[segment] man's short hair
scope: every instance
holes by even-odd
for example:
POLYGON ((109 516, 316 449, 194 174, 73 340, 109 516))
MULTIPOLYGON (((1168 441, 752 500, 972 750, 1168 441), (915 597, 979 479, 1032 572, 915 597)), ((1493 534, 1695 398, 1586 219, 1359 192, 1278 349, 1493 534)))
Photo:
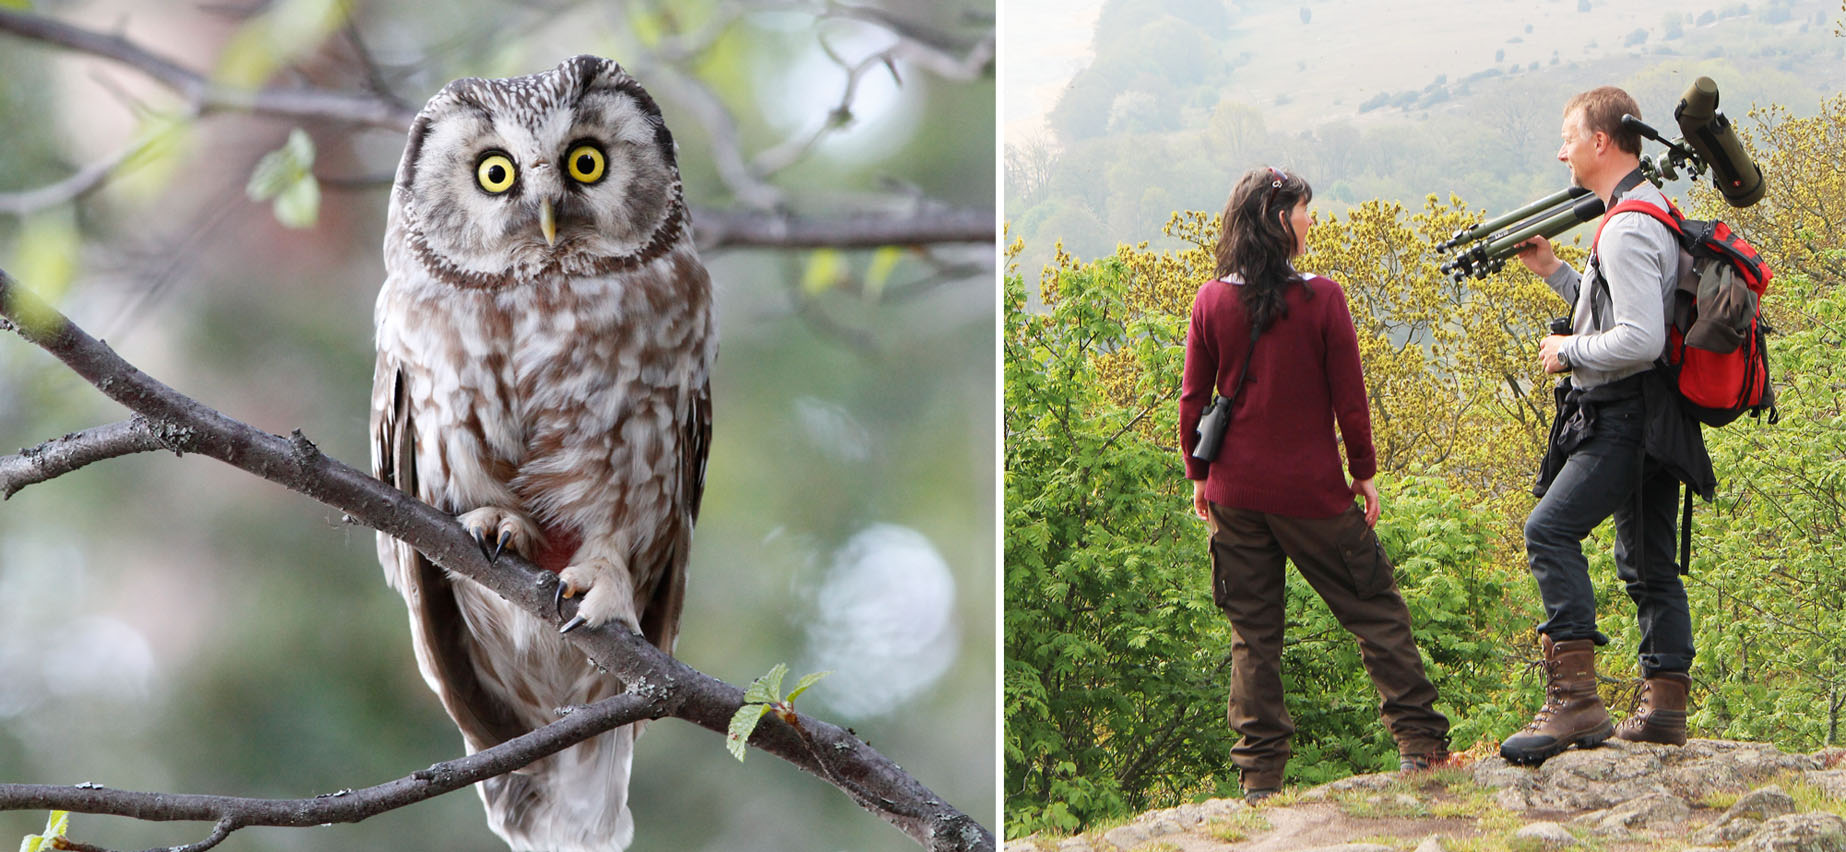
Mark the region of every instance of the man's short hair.
POLYGON ((1623 151, 1639 156, 1641 149, 1641 138, 1639 134, 1623 126, 1620 121, 1624 114, 1633 114, 1638 120, 1642 117, 1640 109, 1634 99, 1622 89, 1612 86, 1604 86, 1577 94, 1565 105, 1564 114, 1566 118, 1578 110, 1582 111, 1584 129, 1591 133, 1602 131, 1623 151))

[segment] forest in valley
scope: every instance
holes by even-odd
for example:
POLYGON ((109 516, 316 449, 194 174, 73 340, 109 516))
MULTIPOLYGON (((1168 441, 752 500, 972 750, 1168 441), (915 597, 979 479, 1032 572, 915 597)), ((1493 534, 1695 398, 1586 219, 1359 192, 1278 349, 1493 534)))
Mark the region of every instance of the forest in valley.
POLYGON ((1159 229, 1173 210, 1219 210, 1234 178, 1247 168, 1267 163, 1299 173, 1313 183, 1319 210, 1339 212, 1373 198, 1419 206, 1427 195, 1460 196, 1476 210, 1503 211, 1561 188, 1568 178, 1554 159, 1560 106, 1572 93, 1603 84, 1620 85, 1636 97, 1646 120, 1666 130, 1679 96, 1697 75, 1711 76, 1722 87, 1721 107, 1734 118, 1773 102, 1804 116, 1846 85, 1846 39, 1835 36, 1842 13, 1837 0, 1684 3, 1553 0, 1530 4, 1425 2, 1381 4, 1342 0, 1281 4, 1216 0, 1105 0, 1082 65, 1045 105, 1041 133, 1007 133, 1004 154, 1004 210, 1011 236, 1025 243, 1018 262, 1032 276, 1051 262, 1057 245, 1078 258, 1097 258, 1145 239, 1157 248, 1180 248, 1159 229))

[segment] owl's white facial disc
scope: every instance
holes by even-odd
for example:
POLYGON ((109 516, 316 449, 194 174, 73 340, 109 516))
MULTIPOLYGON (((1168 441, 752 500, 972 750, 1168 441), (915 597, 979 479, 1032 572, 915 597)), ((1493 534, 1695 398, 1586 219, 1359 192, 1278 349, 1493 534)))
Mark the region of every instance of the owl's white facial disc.
POLYGON ((582 55, 540 74, 499 80, 463 79, 449 84, 424 107, 412 129, 392 199, 401 208, 405 224, 437 260, 464 274, 524 277, 555 269, 586 270, 615 259, 634 257, 656 247, 665 231, 684 225, 673 141, 652 98, 614 62, 582 55))

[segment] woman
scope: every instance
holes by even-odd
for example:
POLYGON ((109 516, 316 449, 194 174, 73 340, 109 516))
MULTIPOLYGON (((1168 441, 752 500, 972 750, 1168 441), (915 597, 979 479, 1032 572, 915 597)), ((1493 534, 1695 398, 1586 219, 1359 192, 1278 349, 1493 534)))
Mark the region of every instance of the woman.
POLYGON ((1193 510, 1210 525, 1214 600, 1232 622, 1234 664, 1227 719, 1242 738, 1231 751, 1247 800, 1266 798, 1280 790, 1294 726, 1284 704, 1280 667, 1284 624, 1284 559, 1290 560, 1359 643, 1364 663, 1382 698, 1381 715, 1399 746, 1401 769, 1424 769, 1447 761, 1448 720, 1432 707, 1437 695, 1422 666, 1392 568, 1372 529, 1380 513, 1367 398, 1352 319, 1341 286, 1327 278, 1296 273, 1291 260, 1305 252, 1312 192, 1305 180, 1272 168, 1258 168, 1242 176, 1226 205, 1216 253, 1216 278, 1202 285, 1191 312, 1180 406, 1182 447, 1194 489, 1193 510), (1215 389, 1232 398, 1230 421, 1214 462, 1194 458, 1197 424, 1215 389), (1334 427, 1344 439, 1352 483, 1341 470, 1334 427))

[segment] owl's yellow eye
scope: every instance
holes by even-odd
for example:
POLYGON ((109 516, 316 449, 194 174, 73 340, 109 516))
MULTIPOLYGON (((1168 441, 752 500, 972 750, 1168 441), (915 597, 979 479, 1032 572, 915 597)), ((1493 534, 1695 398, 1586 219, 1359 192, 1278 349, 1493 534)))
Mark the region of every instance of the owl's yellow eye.
POLYGON ((572 149, 567 157, 567 168, 572 178, 584 184, 596 183, 605 174, 606 162, 603 152, 593 145, 581 144, 572 149))
POLYGON ((494 153, 482 158, 477 166, 477 179, 480 186, 488 192, 496 194, 504 193, 513 186, 516 176, 515 166, 510 157, 504 154, 494 153))

